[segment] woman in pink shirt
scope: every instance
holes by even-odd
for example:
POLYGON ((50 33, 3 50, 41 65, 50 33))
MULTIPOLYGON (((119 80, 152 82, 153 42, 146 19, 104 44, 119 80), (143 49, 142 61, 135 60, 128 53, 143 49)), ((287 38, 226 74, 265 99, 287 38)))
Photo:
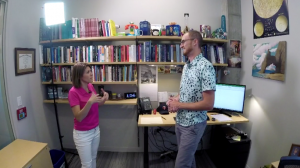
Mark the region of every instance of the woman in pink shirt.
POLYGON ((72 75, 72 79, 73 87, 69 91, 68 99, 74 116, 74 124, 73 137, 81 162, 83 168, 96 168, 96 161, 97 153, 100 141, 99 118, 98 107, 104 104, 107 99, 108 101, 108 94, 102 89, 103 97, 101 97, 97 94, 95 89, 91 83, 93 82, 93 74, 90 65, 83 63, 77 63, 73 68, 72 75))

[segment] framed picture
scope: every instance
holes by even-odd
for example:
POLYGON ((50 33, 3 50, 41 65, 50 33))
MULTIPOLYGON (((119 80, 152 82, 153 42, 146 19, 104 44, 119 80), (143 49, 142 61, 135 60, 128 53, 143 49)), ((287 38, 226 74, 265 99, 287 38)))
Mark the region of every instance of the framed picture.
POLYGON ((32 73, 35 73, 36 71, 35 60, 36 54, 36 50, 33 48, 15 48, 15 74, 16 76, 21 75, 32 73))
POLYGON ((300 145, 296 144, 292 144, 289 154, 289 156, 300 156, 300 145))
POLYGON ((242 60, 241 55, 241 41, 239 40, 230 40, 229 56, 228 65, 229 67, 236 68, 241 68, 241 64, 242 60))

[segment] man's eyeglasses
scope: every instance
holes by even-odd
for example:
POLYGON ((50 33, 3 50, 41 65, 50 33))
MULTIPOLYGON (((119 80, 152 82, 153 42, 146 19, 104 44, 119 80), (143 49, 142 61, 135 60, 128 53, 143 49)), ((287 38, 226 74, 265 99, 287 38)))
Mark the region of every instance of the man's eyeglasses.
POLYGON ((187 40, 182 40, 181 43, 182 44, 189 40, 195 40, 193 39, 185 39, 187 40))

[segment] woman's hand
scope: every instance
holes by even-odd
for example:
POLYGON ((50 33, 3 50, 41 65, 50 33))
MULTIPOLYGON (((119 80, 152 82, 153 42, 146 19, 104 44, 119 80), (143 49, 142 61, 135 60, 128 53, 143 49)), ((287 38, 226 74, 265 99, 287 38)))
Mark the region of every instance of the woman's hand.
POLYGON ((109 99, 109 94, 102 89, 104 88, 101 88, 102 94, 103 92, 103 97, 105 100, 105 101, 109 99))
POLYGON ((102 99, 104 99, 98 95, 100 94, 95 94, 94 91, 88 101, 89 102, 92 104, 97 103, 99 103, 103 101, 102 99))

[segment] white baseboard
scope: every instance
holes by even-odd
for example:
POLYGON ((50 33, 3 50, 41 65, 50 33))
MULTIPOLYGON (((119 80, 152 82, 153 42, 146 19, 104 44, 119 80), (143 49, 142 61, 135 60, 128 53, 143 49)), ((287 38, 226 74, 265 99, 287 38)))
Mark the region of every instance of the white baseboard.
MULTIPOLYGON (((143 152, 143 147, 115 147, 105 146, 107 147, 100 146, 98 150, 101 151, 119 152, 143 152)), ((73 144, 66 144, 65 143, 64 148, 72 149, 76 149, 76 146, 73 144)))
POLYGON ((141 147, 100 147, 99 151, 103 151, 118 152, 143 152, 143 148, 141 147))

